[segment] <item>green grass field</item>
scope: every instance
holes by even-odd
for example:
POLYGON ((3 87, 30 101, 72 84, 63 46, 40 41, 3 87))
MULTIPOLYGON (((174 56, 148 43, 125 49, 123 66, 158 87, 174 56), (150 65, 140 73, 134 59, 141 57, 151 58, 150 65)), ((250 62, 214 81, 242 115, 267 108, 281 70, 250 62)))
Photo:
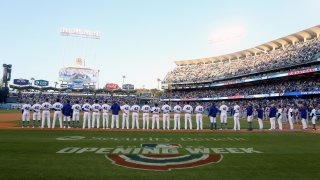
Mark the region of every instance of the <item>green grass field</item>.
MULTIPOLYGON (((105 131, 73 130, 58 130, 25 129, 21 130, 0 130, 0 179, 126 179, 320 179, 320 134, 303 132, 271 132, 267 131, 257 132, 225 132, 221 131, 205 132, 179 132, 165 131, 161 132, 105 131), (183 155, 194 154, 222 154, 223 158, 220 162, 187 169, 172 169, 168 171, 154 171, 128 168, 116 165, 104 155, 113 153, 116 148, 140 148, 142 144, 180 144, 181 148, 177 148, 179 154, 183 155), (259 153, 248 153, 240 152, 239 148, 252 149, 259 153), (193 149, 204 150, 197 152, 192 152, 187 149, 193 149), (72 153, 64 148, 75 149, 76 151, 72 153), (100 150, 102 148, 110 148, 108 152, 100 150), (232 148, 236 153, 231 151, 225 148, 232 148)), ((204 118, 204 127, 209 128, 208 118, 204 118)), ((229 119, 229 129, 232 125, 233 120, 229 119)), ((246 128, 246 122, 242 121, 242 127, 246 128)), ((268 121, 264 125, 269 128, 268 121)), ((160 154, 165 151, 160 148, 160 154)), ((185 121, 181 121, 183 127, 185 121)), ((256 120, 253 125, 257 126, 256 120)), ((141 150, 138 154, 143 154, 141 150)), ((162 120, 160 123, 162 128, 162 120)))

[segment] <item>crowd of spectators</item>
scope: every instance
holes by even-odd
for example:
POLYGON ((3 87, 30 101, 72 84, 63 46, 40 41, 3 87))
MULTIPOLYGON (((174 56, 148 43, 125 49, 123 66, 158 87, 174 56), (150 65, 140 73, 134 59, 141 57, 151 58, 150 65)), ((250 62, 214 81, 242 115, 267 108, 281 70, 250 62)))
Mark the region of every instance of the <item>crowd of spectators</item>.
POLYGON ((257 55, 224 62, 213 63, 205 64, 193 64, 189 65, 177 66, 174 70, 169 72, 165 77, 164 82, 172 82, 176 83, 181 82, 199 82, 211 80, 217 80, 242 75, 261 72, 274 69, 278 69, 287 66, 301 64, 309 62, 314 61, 313 57, 320 52, 320 41, 317 37, 313 39, 302 42, 297 42, 293 45, 291 44, 284 48, 280 48, 266 53, 261 53, 257 55))
POLYGON ((286 80, 260 83, 258 84, 254 84, 247 86, 228 86, 210 89, 185 90, 166 91, 162 94, 161 98, 179 98, 177 99, 186 98, 213 98, 218 97, 239 96, 239 95, 243 96, 259 94, 279 93, 288 92, 295 92, 316 91, 320 91, 320 78, 315 79, 297 80, 289 80, 291 81, 286 80))
POLYGON ((18 102, 22 103, 27 101, 31 103, 33 103, 33 101, 44 102, 45 102, 48 98, 50 103, 55 103, 56 99, 60 99, 62 103, 63 102, 67 101, 65 100, 70 100, 72 104, 76 102, 78 100, 80 104, 84 104, 87 99, 89 103, 93 104, 95 100, 97 100, 101 103, 105 102, 107 100, 109 104, 112 104, 113 102, 117 102, 121 104, 128 103, 132 104, 136 102, 138 97, 134 96, 116 96, 100 95, 76 96, 72 96, 68 94, 54 94, 34 93, 21 93, 19 94, 18 95, 18 102))

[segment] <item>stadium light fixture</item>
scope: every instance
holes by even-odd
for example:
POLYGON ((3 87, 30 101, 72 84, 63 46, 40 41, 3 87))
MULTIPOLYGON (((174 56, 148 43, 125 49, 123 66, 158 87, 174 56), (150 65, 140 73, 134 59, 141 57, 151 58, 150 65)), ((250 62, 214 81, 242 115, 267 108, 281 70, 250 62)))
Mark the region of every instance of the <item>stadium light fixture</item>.
POLYGON ((62 28, 61 27, 60 34, 63 36, 80 37, 85 38, 96 39, 100 39, 101 37, 101 32, 88 30, 84 30, 79 28, 64 28, 66 27, 62 28))
POLYGON ((266 54, 269 54, 267 51, 259 49, 260 48, 253 48, 255 49, 266 54))

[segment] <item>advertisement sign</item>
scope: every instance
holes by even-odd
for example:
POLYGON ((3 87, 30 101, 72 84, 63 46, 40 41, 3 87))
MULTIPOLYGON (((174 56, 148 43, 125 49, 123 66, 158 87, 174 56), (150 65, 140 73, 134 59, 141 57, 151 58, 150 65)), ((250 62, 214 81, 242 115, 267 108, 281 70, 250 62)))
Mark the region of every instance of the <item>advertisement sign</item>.
POLYGON ((98 72, 94 70, 86 68, 80 68, 70 67, 66 67, 68 68, 64 68, 60 69, 59 74, 59 81, 61 81, 69 83, 84 84, 94 83, 98 81, 97 80, 98 72))
POLYGON ((43 80, 35 80, 34 83, 34 85, 39 86, 48 86, 49 85, 49 81, 43 80))
POLYGON ((134 85, 132 84, 123 84, 122 87, 123 90, 127 90, 131 91, 134 90, 134 85))
POLYGON ((317 71, 314 69, 308 69, 304 70, 296 71, 292 72, 288 72, 289 77, 291 75, 296 75, 300 74, 311 73, 317 71))
POLYGON ((67 85, 69 89, 88 89, 89 87, 89 85, 83 84, 69 84, 67 85))
POLYGON ((16 85, 29 85, 29 80, 25 79, 14 79, 14 82, 12 82, 16 85))
POLYGON ((105 86, 106 89, 109 90, 118 90, 119 88, 118 84, 112 83, 107 83, 105 86))

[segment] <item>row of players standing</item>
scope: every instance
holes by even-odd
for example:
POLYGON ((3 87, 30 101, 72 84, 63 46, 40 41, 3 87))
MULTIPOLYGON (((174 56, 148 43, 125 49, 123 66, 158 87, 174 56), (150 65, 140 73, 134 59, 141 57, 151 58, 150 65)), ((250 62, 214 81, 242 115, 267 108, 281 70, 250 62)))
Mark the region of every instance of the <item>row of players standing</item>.
MULTIPOLYGON (((71 106, 69 101, 63 106, 58 98, 55 104, 51 105, 48 100, 41 105, 36 102, 35 101, 33 107, 27 103, 23 106, 22 126, 24 127, 25 119, 29 127, 30 111, 33 111, 33 128, 35 125, 36 121, 38 121, 39 126, 43 128, 45 123, 45 119, 47 119, 47 124, 50 129, 50 109, 54 110, 54 114, 52 128, 54 128, 56 120, 59 119, 60 124, 60 128, 65 127, 68 122, 68 128, 75 127, 80 127, 79 121, 80 111, 84 111, 83 118, 83 128, 86 128, 86 121, 88 124, 88 128, 95 127, 100 128, 100 111, 102 111, 103 129, 109 128, 109 111, 112 110, 112 115, 111 128, 119 128, 119 112, 123 111, 122 122, 122 129, 126 128, 129 129, 129 120, 130 112, 132 112, 132 129, 136 128, 139 129, 139 111, 143 112, 143 129, 149 129, 149 113, 152 112, 152 129, 154 129, 156 124, 158 129, 160 128, 159 113, 163 112, 163 129, 170 129, 170 112, 174 111, 174 129, 180 129, 180 114, 184 112, 185 114, 185 122, 184 127, 188 130, 188 123, 191 130, 192 128, 192 120, 191 115, 193 111, 193 107, 188 102, 182 107, 177 102, 173 109, 165 103, 160 110, 157 104, 151 108, 147 103, 140 108, 140 106, 136 104, 130 107, 126 102, 123 106, 119 106, 116 102, 111 106, 107 104, 107 100, 104 104, 100 105, 97 100, 91 105, 87 102, 81 106, 78 102, 71 106), (42 122, 40 126, 41 114, 40 110, 42 110, 42 122), (62 124, 62 113, 64 116, 63 127, 62 124), (92 111, 92 124, 90 114, 92 111), (72 123, 70 121, 72 117, 72 123)), ((210 117, 211 125, 211 129, 217 129, 216 119, 217 113, 220 113, 221 127, 220 129, 227 129, 227 112, 229 111, 229 107, 222 102, 218 110, 214 103, 213 103, 209 110, 208 116, 210 117)), ((248 124, 248 130, 252 130, 253 111, 256 111, 258 116, 259 129, 263 129, 263 121, 266 111, 262 106, 254 107, 250 102, 246 107, 246 112, 248 124)), ((279 129, 282 130, 282 118, 283 110, 280 105, 277 109, 273 103, 268 110, 270 122, 271 130, 276 129, 276 119, 278 122, 279 129)), ((196 117, 197 130, 203 129, 202 115, 205 109, 199 102, 195 109, 196 117)), ((240 130, 240 120, 239 122, 241 108, 236 102, 233 108, 234 116, 234 130, 240 130)), ((301 121, 304 129, 307 129, 307 108, 302 104, 299 110, 301 115, 301 121)), ((294 129, 293 124, 293 107, 288 104, 288 118, 290 126, 290 129, 294 129)), ((313 129, 316 130, 316 111, 314 107, 310 107, 312 108, 310 115, 312 121, 313 129)))
MULTIPOLYGON (((189 129, 192 129, 192 120, 191 115, 193 111, 193 107, 187 103, 183 108, 177 103, 173 109, 166 103, 160 108, 157 103, 152 109, 147 102, 140 109, 139 105, 135 104, 130 107, 127 103, 121 106, 115 101, 111 107, 106 100, 101 106, 97 99, 93 105, 89 104, 88 100, 81 106, 77 101, 71 106, 69 99, 65 105, 61 104, 59 98, 52 106, 49 102, 48 98, 45 103, 39 104, 36 100, 32 106, 27 101, 22 107, 22 127, 29 126, 31 110, 33 113, 33 128, 38 124, 39 127, 44 128, 47 121, 47 128, 55 128, 56 120, 59 120, 60 128, 69 128, 80 127, 80 111, 83 111, 83 123, 82 128, 100 128, 100 113, 102 110, 102 129, 109 129, 109 111, 112 111, 111 128, 119 128, 119 112, 123 111, 122 122, 122 129, 129 129, 129 123, 130 111, 132 114, 132 129, 140 129, 139 122, 139 112, 142 111, 143 124, 142 129, 149 129, 149 113, 152 113, 152 125, 151 129, 160 129, 160 119, 159 114, 163 112, 163 129, 170 129, 170 112, 174 111, 174 126, 173 130, 180 129, 180 114, 184 112, 185 114, 185 129, 188 129, 188 123, 189 125, 189 129), (54 110, 52 126, 51 127, 50 110, 54 110), (42 109, 42 115, 40 114, 42 109), (91 111, 92 113, 92 119, 91 116, 91 111)), ((200 103, 195 107, 197 130, 202 130, 203 128, 202 115, 205 109, 200 103)))
MULTIPOLYGON (((276 130, 276 120, 278 123, 278 129, 281 130, 283 129, 283 117, 284 109, 280 104, 277 108, 274 103, 268 107, 264 109, 261 105, 254 107, 252 103, 248 103, 248 104, 245 108, 247 118, 248 126, 248 131, 253 129, 252 123, 254 110, 257 114, 257 118, 260 130, 264 129, 263 124, 263 120, 265 116, 265 113, 268 113, 270 124, 270 130, 276 130)), ((215 103, 213 103, 209 110, 209 114, 208 115, 210 119, 211 125, 211 129, 217 129, 217 125, 216 121, 217 113, 220 112, 221 129, 227 129, 227 112, 230 108, 222 102, 219 110, 215 105, 215 103)), ((308 118, 308 109, 304 104, 300 104, 298 110, 300 114, 301 118, 302 125, 302 129, 305 130, 308 128, 307 120, 308 118)), ((234 123, 234 130, 240 130, 240 122, 239 120, 241 108, 237 103, 234 103, 233 109, 234 115, 233 113, 234 123)), ((287 105, 286 110, 288 115, 289 127, 290 131, 294 129, 294 109, 293 105, 287 105)), ((311 118, 312 125, 312 129, 316 131, 316 118, 317 120, 316 112, 316 108, 310 104, 311 113, 310 111, 309 117, 311 118)))

